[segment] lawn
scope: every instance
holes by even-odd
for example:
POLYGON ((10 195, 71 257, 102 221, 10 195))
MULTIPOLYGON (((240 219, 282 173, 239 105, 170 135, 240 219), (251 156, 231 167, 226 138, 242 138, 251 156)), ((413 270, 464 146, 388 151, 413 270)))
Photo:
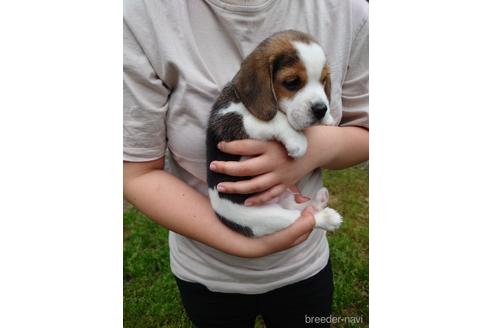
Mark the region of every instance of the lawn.
MULTIPOLYGON (((181 328, 192 327, 181 305, 178 291, 170 270, 167 240, 168 232, 134 208, 124 211, 124 328, 148 328, 152 327, 181 328)), ((352 168, 339 171, 325 171, 323 175, 325 183, 330 189, 330 206, 338 210, 345 218, 341 229, 327 237, 329 239, 335 286, 333 310, 333 316, 342 317, 352 317, 359 321, 361 316, 363 324, 341 323, 332 326, 337 327, 368 327, 368 300, 369 284, 368 237, 369 233, 368 220, 368 166, 364 164, 352 168)), ((264 327, 260 316, 255 327, 264 327)))

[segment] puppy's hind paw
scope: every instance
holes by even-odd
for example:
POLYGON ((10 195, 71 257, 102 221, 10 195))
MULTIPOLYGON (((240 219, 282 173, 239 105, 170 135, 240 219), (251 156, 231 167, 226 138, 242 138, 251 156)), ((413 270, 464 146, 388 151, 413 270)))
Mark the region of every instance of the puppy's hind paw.
POLYGON ((328 204, 329 197, 329 193, 327 188, 323 187, 317 191, 315 198, 312 203, 318 212, 319 211, 323 210, 328 204))
POLYGON ((329 231, 334 231, 338 229, 343 221, 342 216, 335 210, 331 208, 326 208, 321 211, 315 214, 315 227, 329 231))

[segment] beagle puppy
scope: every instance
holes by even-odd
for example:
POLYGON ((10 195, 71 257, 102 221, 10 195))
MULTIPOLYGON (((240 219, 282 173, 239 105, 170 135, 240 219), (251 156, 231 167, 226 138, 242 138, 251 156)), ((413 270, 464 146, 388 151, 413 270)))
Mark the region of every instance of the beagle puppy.
POLYGON ((284 145, 289 155, 293 158, 303 157, 307 149, 307 140, 301 130, 316 124, 334 125, 334 120, 330 114, 330 106, 329 102, 331 86, 329 71, 325 55, 320 45, 309 35, 298 31, 288 30, 273 35, 262 42, 245 59, 236 75, 224 88, 212 108, 208 123, 206 142, 207 146, 207 180, 211 205, 221 221, 232 229, 248 236, 261 236, 275 232, 287 227, 297 219, 304 208, 311 204, 315 209, 315 227, 331 231, 337 230, 343 219, 334 209, 327 208, 329 192, 325 187, 318 191, 314 200, 300 204, 295 202, 295 194, 290 191, 285 192, 275 200, 258 206, 244 206, 245 200, 253 194, 231 194, 218 192, 217 186, 220 182, 248 180, 252 177, 237 177, 214 172, 209 169, 211 161, 241 161, 241 156, 221 152, 217 147, 219 142, 245 139, 276 140, 284 145))

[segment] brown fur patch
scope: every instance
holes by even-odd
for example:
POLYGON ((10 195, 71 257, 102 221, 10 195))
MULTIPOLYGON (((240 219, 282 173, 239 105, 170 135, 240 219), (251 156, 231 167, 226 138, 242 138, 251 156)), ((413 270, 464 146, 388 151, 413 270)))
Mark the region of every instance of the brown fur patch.
POLYGON ((302 32, 292 30, 288 30, 275 34, 261 42, 244 60, 239 71, 233 79, 232 83, 239 98, 249 111, 259 119, 267 121, 274 117, 278 109, 278 105, 277 101, 282 98, 290 98, 297 92, 286 89, 282 84, 285 79, 296 77, 301 80, 303 86, 306 82, 307 77, 304 65, 299 59, 292 42, 297 41, 305 43, 318 42, 309 35, 302 32))
POLYGON ((277 34, 272 35, 272 37, 276 37, 277 35, 281 37, 284 37, 288 38, 293 41, 297 41, 305 43, 312 43, 310 42, 318 43, 317 40, 310 35, 299 31, 293 30, 286 30, 286 31, 275 33, 277 34))
POLYGON ((330 73, 328 65, 325 65, 322 70, 322 72, 320 77, 320 81, 323 85, 325 83, 327 78, 329 77, 329 73, 330 73))
POLYGON ((306 70, 304 64, 300 61, 299 61, 291 66, 284 67, 280 68, 274 77, 274 83, 273 81, 274 89, 275 93, 279 102, 283 99, 287 99, 291 98, 296 94, 298 90, 289 90, 283 86, 283 82, 288 80, 299 79, 299 90, 307 83, 307 75, 306 70))
POLYGON ((329 101, 331 101, 331 84, 330 69, 328 65, 325 65, 323 68, 320 81, 324 84, 324 89, 326 94, 329 101))

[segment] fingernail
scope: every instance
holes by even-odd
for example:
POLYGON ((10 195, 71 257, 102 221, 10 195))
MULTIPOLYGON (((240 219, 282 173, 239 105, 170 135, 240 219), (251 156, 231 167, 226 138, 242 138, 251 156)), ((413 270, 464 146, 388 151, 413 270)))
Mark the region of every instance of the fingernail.
POLYGON ((225 187, 223 185, 219 184, 218 186, 217 184, 217 190, 220 192, 224 192, 225 191, 225 187))
POLYGON ((246 200, 244 204, 245 206, 249 206, 253 205, 253 202, 249 200, 246 200))
POLYGON ((217 148, 222 149, 224 142, 223 143, 222 141, 218 143, 217 148))
POLYGON ((215 171, 216 169, 216 164, 213 162, 212 162, 209 167, 211 169, 209 170, 215 171))

